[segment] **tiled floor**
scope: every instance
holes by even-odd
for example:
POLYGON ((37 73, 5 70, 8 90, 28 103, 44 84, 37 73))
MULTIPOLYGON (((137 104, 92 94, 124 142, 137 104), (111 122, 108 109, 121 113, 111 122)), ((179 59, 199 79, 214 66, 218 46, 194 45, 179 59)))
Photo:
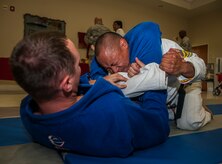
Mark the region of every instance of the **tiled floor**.
POLYGON ((209 104, 222 104, 222 93, 218 96, 214 96, 212 92, 202 92, 202 97, 205 105, 206 103, 206 105, 209 104))
POLYGON ((22 98, 27 95, 25 91, 18 86, 14 81, 6 81, 0 80, 0 107, 18 107, 22 98))

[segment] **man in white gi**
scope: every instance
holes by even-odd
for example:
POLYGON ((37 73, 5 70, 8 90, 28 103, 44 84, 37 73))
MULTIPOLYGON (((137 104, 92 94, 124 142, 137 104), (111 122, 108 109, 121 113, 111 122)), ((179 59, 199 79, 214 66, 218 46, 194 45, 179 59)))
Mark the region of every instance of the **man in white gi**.
MULTIPOLYGON (((206 68, 205 64, 203 60, 197 56, 197 54, 185 51, 176 43, 170 40, 166 39, 162 39, 162 52, 167 59, 171 52, 170 48, 176 49, 176 51, 180 50, 182 56, 186 62, 191 62, 195 70, 195 74, 193 78, 186 78, 181 75, 177 77, 173 75, 167 76, 164 71, 162 71, 156 63, 153 63, 145 65, 140 61, 136 58, 136 63, 131 64, 131 68, 140 67, 140 73, 132 77, 126 82, 128 88, 122 89, 122 90, 125 95, 129 97, 135 97, 140 95, 144 92, 148 90, 165 89, 167 88, 168 93, 167 104, 169 108, 169 118, 174 119, 176 111, 176 107, 178 103, 178 90, 181 84, 185 84, 185 89, 186 93, 183 106, 181 117, 176 120, 177 126, 178 128, 186 130, 197 130, 205 125, 210 122, 212 118, 212 114, 203 107, 201 93, 201 81, 205 76, 206 68)), ((119 73, 126 77, 127 77, 127 72, 123 73, 119 73)), ((161 67, 162 62, 159 66, 161 67)), ((162 59, 165 60, 165 58, 162 59)))

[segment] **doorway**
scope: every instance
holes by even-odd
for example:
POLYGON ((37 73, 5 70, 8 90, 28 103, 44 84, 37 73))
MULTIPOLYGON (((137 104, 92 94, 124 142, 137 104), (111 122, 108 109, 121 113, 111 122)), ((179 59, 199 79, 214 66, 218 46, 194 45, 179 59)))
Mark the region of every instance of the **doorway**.
MULTIPOLYGON (((192 51, 198 55, 198 56, 204 60, 205 64, 209 63, 208 62, 208 45, 199 45, 201 46, 196 46, 192 47, 192 51)), ((207 83, 206 81, 202 81, 202 91, 207 91, 207 83)))

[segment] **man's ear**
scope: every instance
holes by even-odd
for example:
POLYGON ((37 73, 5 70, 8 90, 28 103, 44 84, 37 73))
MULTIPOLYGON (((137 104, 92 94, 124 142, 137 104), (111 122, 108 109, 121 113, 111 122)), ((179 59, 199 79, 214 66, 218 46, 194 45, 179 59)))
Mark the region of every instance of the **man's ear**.
POLYGON ((72 89, 73 85, 73 79, 70 77, 72 76, 66 75, 63 79, 61 83, 60 82, 60 87, 63 91, 68 92, 70 92, 73 88, 72 89))
POLYGON ((120 41, 120 47, 124 48, 128 48, 128 44, 126 40, 123 38, 121 38, 120 41))

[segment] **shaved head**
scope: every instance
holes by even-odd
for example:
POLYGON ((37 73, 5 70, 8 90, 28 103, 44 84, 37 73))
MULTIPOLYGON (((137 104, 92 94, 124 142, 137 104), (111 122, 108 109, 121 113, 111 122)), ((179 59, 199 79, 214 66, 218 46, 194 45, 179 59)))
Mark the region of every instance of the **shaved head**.
POLYGON ((95 48, 95 52, 96 58, 99 64, 104 68, 114 73, 119 72, 126 72, 128 68, 129 64, 129 55, 128 44, 126 40, 120 35, 116 33, 112 32, 107 32, 99 37, 96 43, 95 48))

